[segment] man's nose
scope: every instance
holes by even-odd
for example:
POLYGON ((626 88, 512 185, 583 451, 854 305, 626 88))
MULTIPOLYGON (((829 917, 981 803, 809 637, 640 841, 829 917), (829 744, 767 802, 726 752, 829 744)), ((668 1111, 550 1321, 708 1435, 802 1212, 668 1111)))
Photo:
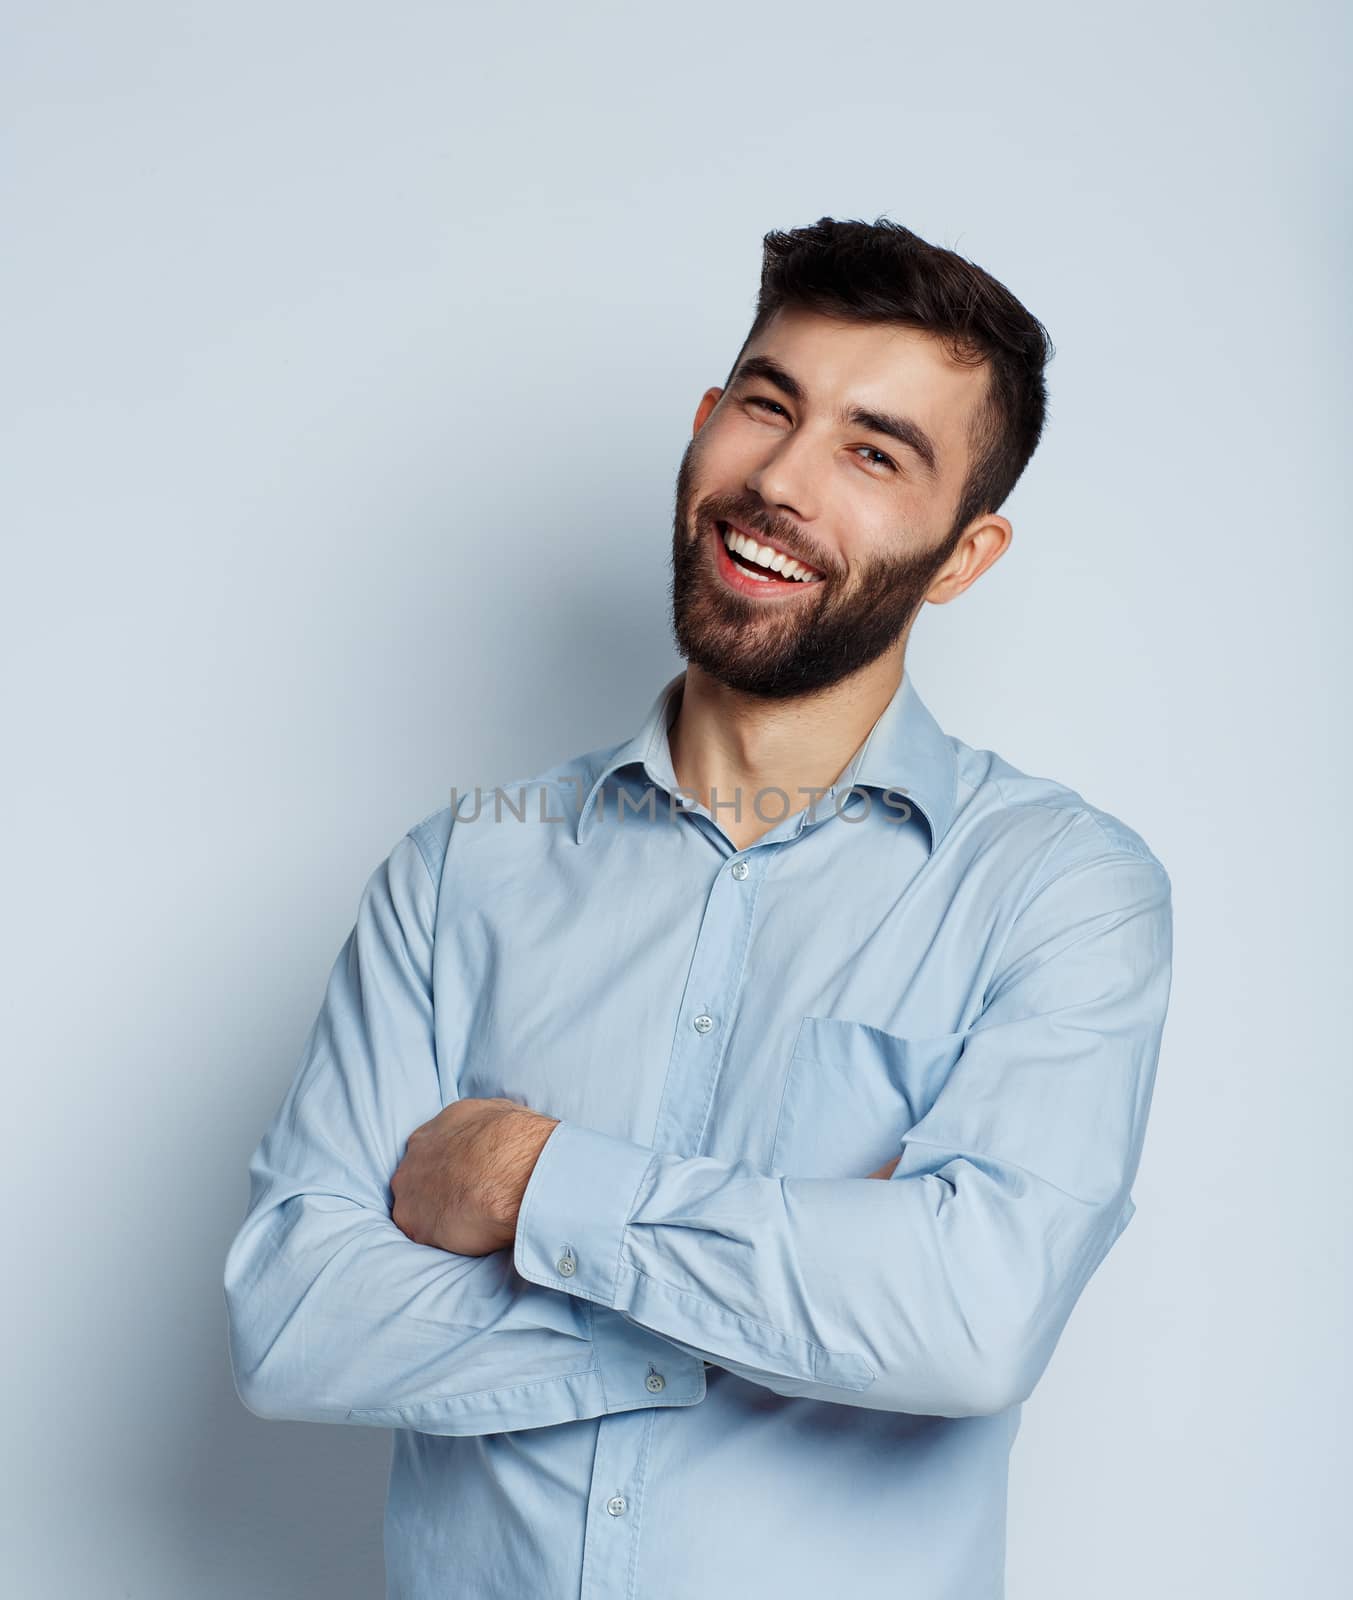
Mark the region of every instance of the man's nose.
POLYGON ((746 484, 749 491, 759 496, 772 513, 791 514, 806 523, 815 520, 818 514, 819 480, 823 467, 821 452, 805 434, 797 434, 783 440, 747 475, 746 484))

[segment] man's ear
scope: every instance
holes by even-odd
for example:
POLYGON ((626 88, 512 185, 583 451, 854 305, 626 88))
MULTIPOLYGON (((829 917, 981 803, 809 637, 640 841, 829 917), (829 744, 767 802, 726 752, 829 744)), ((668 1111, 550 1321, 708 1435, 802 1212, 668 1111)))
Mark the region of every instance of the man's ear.
POLYGON ((1012 526, 1006 518, 993 514, 982 514, 965 529, 951 555, 940 570, 924 598, 935 605, 947 603, 962 593, 996 562, 1008 547, 1013 536, 1012 526))
POLYGON ((717 387, 711 387, 704 392, 696 411, 693 425, 692 436, 698 433, 724 393, 724 389, 717 387))

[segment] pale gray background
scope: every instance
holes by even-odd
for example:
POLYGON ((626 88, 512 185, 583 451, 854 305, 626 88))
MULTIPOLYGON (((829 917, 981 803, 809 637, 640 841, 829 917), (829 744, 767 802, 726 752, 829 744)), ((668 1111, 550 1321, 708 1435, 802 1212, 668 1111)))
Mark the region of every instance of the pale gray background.
POLYGON ((1347 30, 1335 5, 919 6, 317 4, 3 5, 6 524, 3 585, 6 1193, 4 1552, 8 1592, 57 1600, 378 1596, 387 1433, 255 1420, 230 1387, 220 1273, 246 1199, 246 1159, 284 1090, 369 871, 451 787, 503 781, 627 735, 675 668, 665 592, 674 473, 703 387, 721 380, 750 319, 763 231, 820 217, 889 215, 993 270, 1048 324, 1055 342, 1050 432, 1013 500, 1014 546, 968 596, 922 617, 909 660, 922 694, 949 730, 1074 787, 1141 830, 1174 877, 1176 984, 1133 1223, 1087 1291, 1026 1414, 1012 1463, 1011 1600, 1336 1593, 1350 1560, 1347 787, 1348 426, 1347 30))

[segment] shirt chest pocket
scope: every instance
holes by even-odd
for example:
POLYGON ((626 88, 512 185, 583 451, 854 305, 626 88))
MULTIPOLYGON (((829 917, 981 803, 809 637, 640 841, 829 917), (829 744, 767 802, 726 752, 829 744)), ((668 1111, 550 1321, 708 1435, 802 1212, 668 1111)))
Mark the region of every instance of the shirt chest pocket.
POLYGON ((804 1017, 798 1033, 783 1090, 771 1156, 772 1175, 812 1178, 866 1177, 899 1153, 903 1135, 927 1113, 962 1051, 967 1034, 899 1035, 862 1022, 822 1017, 804 1017))

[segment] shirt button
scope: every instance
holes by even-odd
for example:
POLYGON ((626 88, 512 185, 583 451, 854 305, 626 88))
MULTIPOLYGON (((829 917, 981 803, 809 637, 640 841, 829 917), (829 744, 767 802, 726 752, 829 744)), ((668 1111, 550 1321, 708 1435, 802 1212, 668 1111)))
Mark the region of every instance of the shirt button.
POLYGON ((658 1393, 665 1387, 665 1379, 662 1374, 652 1370, 646 1380, 646 1388, 651 1392, 658 1393))
POLYGON ((606 1508, 612 1516, 621 1516, 626 1509, 626 1502, 623 1496, 617 1495, 612 1497, 607 1501, 606 1508))
POLYGON ((700 1014, 693 1019, 693 1026, 697 1032, 703 1034, 708 1033, 714 1025, 712 1018, 706 1014, 700 1014))
POLYGON ((576 1269, 576 1257, 570 1248, 566 1247, 564 1252, 556 1262, 556 1267, 561 1276, 572 1276, 576 1269))
POLYGON ((732 865, 731 872, 733 877, 738 880, 744 880, 748 876, 749 870, 748 864, 743 860, 739 860, 732 865))

